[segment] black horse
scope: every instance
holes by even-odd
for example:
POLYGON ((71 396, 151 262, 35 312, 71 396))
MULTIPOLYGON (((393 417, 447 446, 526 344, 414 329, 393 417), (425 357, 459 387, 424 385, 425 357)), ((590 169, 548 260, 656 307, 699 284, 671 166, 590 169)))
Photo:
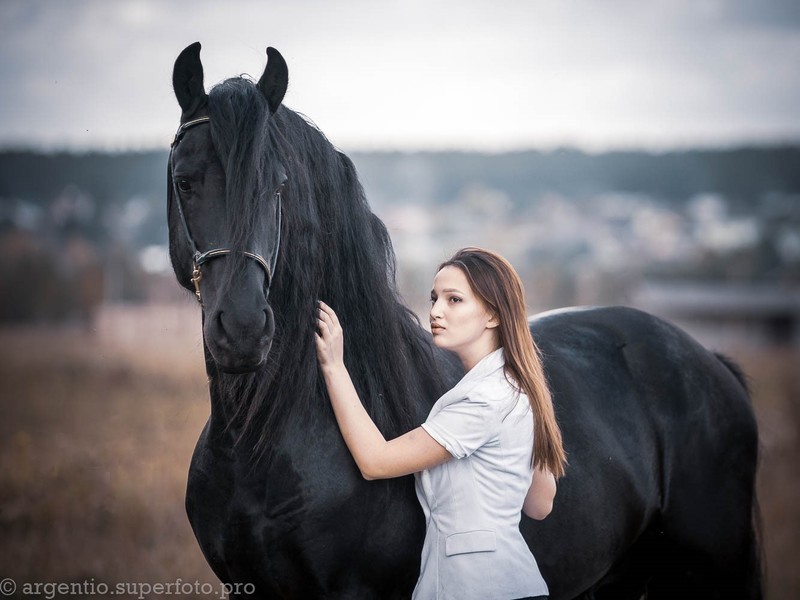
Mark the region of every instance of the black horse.
MULTIPOLYGON (((383 433, 392 438, 423 422, 432 403, 464 374, 455 358, 434 348, 415 316, 403 304, 395 286, 395 259, 386 229, 368 207, 353 164, 302 117, 281 104, 288 82, 287 64, 274 48, 259 82, 237 76, 204 92, 199 42, 179 54, 172 81, 183 116, 169 159, 168 208, 171 259, 178 281, 202 300, 205 363, 210 384, 211 414, 197 444, 189 475, 186 506, 195 534, 210 565, 223 582, 250 584, 260 598, 409 598, 417 576, 425 523, 410 478, 372 482, 363 481, 341 438, 318 370, 313 336, 316 301, 321 298, 337 310, 346 333, 345 357, 362 400, 383 433)), ((570 463, 551 515, 540 523, 522 517, 521 527, 555 598, 753 598, 762 595, 754 486, 757 455, 757 430, 743 377, 735 366, 707 351, 675 327, 644 313, 623 307, 553 312, 531 320, 532 331, 541 346, 570 463)))

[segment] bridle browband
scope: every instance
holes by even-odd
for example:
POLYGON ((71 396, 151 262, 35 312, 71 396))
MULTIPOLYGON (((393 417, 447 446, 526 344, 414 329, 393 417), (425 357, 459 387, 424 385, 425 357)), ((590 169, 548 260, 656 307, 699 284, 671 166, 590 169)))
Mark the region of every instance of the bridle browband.
MULTIPOLYGON (((175 198, 181 223, 193 255, 191 280, 195 288, 195 292, 198 302, 202 305, 200 282, 202 278, 201 266, 213 259, 227 255, 233 252, 230 248, 216 248, 201 252, 198 248, 191 234, 183 211, 180 193, 172 176, 173 172, 173 153, 175 148, 179 143, 188 129, 203 124, 210 123, 210 117, 204 116, 181 124, 177 131, 171 144, 168 162, 170 180, 168 184, 171 194, 175 198)), ((238 251, 243 255, 256 261, 264 269, 266 294, 268 294, 275 270, 281 242, 281 219, 282 211, 280 190, 275 192, 277 200, 276 212, 277 216, 277 226, 276 243, 270 264, 258 253, 247 251, 238 251)))

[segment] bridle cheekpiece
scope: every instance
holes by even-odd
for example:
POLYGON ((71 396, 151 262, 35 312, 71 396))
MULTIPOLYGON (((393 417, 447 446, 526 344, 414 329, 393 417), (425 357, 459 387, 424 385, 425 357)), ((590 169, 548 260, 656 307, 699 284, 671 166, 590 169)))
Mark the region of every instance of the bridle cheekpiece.
MULTIPOLYGON (((210 123, 210 119, 207 115, 181 124, 176 133, 170 147, 170 153, 168 161, 170 179, 168 183, 171 195, 175 198, 179 216, 186 237, 193 255, 192 273, 190 278, 194 286, 197 299, 202 307, 202 301, 200 285, 202 274, 200 267, 214 258, 225 256, 234 252, 229 248, 216 248, 201 252, 198 248, 190 232, 183 209, 180 194, 172 177, 173 169, 173 153, 175 148, 180 142, 187 130, 199 125, 210 123)), ((276 244, 274 249, 271 263, 267 262, 260 254, 248 251, 240 251, 241 254, 256 261, 265 272, 265 286, 268 293, 275 269, 279 252, 281 239, 281 217, 282 211, 280 190, 275 192, 278 204, 276 208, 277 222, 276 244)))

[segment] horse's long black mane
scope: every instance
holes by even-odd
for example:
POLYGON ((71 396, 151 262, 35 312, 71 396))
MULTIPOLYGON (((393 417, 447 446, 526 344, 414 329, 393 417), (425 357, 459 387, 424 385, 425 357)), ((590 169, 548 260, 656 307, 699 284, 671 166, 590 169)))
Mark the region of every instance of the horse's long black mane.
MULTIPOLYGON (((363 403, 387 439, 414 428, 425 416, 418 408, 430 403, 446 389, 432 352, 415 315, 402 302, 395 284, 395 256, 386 227, 370 210, 351 159, 335 149, 319 130, 301 116, 283 105, 271 116, 263 97, 252 81, 238 76, 215 86, 209 93, 209 111, 213 143, 225 171, 229 238, 235 248, 246 249, 253 239, 258 239, 272 215, 268 200, 285 173, 287 179, 283 194, 282 244, 269 299, 276 321, 276 331, 266 365, 255 373, 244 375, 219 374, 211 384, 226 400, 228 415, 240 441, 254 445, 261 455, 269 457, 273 439, 282 433, 289 418, 311 422, 330 409, 317 361, 314 340, 317 300, 323 300, 337 311, 345 333, 345 361, 363 403)), ((242 267, 243 258, 224 261, 230 278, 242 267)))

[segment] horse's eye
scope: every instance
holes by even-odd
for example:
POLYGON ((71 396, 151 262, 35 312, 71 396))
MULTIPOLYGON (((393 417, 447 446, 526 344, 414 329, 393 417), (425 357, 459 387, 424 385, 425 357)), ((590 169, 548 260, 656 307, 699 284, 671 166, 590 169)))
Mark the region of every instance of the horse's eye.
POLYGON ((179 190, 183 192, 190 192, 191 190, 191 184, 188 180, 184 179, 180 179, 177 183, 179 190))

